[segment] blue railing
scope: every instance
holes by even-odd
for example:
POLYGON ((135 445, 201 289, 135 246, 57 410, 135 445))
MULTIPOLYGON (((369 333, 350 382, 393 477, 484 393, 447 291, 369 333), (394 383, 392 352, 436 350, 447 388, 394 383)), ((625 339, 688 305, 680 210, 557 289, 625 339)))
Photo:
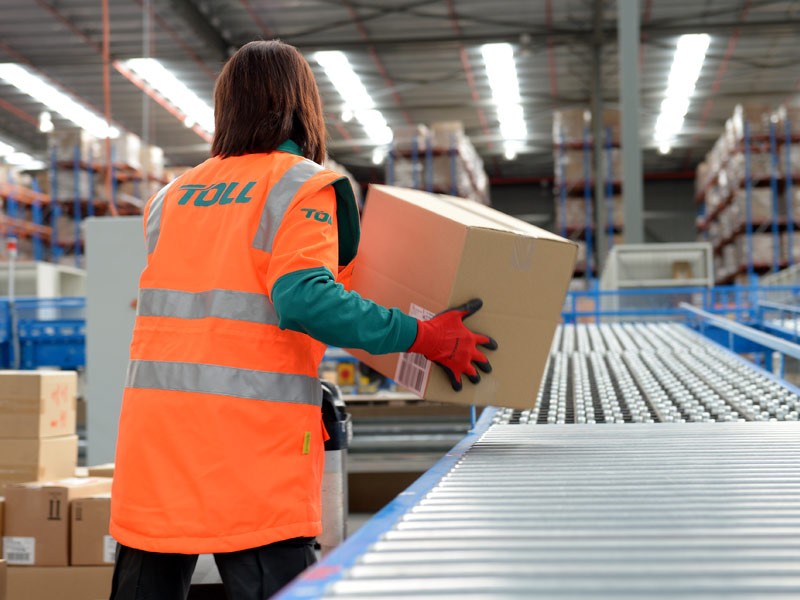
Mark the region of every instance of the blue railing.
POLYGON ((776 299, 784 303, 800 303, 800 285, 768 286, 739 286, 647 288, 638 289, 570 291, 567 296, 562 316, 564 323, 648 320, 686 320, 686 312, 680 305, 686 303, 710 313, 745 322, 753 322, 758 318, 759 305, 776 299))

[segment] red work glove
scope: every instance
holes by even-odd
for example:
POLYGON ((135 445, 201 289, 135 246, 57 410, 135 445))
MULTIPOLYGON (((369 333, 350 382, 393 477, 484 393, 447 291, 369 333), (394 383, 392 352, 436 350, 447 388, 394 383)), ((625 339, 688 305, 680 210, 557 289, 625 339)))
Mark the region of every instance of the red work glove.
POLYGON ((482 300, 474 299, 462 306, 445 311, 426 321, 418 321, 418 329, 417 336, 409 351, 423 355, 443 368, 449 379, 454 390, 458 391, 462 389, 461 375, 465 375, 474 385, 480 381, 479 368, 486 373, 491 372, 491 365, 485 355, 479 350, 478 346, 493 350, 497 349, 497 343, 490 337, 473 333, 464 325, 463 320, 475 313, 482 307, 482 300))

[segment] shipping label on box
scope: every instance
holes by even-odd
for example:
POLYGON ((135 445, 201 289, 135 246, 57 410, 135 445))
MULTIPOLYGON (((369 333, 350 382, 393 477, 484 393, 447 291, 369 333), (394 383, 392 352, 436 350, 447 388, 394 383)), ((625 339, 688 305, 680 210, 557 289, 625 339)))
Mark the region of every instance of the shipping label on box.
POLYGON ((3 558, 11 564, 20 565, 31 565, 35 564, 36 552, 36 538, 32 537, 12 536, 4 536, 3 543, 3 558))
POLYGON ((94 565, 113 564, 115 559, 116 541, 108 534, 110 517, 110 493, 97 495, 73 500, 71 504, 71 565, 94 565))
MULTIPOLYGON (((492 405, 526 409, 533 407, 573 270, 577 252, 576 245, 551 233, 477 203, 418 191, 386 186, 371 186, 364 215, 361 244, 351 287, 365 298, 406 311, 414 304, 434 314, 476 298, 483 299, 484 307, 465 322, 475 332, 492 336, 498 341, 499 349, 488 353, 493 369, 477 386, 466 382, 461 392, 455 392, 441 369, 433 366, 421 394, 424 399, 461 404, 492 405)), ((388 378, 397 377, 401 354, 374 356, 352 349, 352 354, 388 378)))
MULTIPOLYGON (((431 369, 433 363, 419 353, 401 353, 397 363, 397 368, 394 379, 399 384, 422 397, 426 388, 431 369)), ((423 321, 433 318, 434 313, 412 303, 408 311, 408 315, 423 321)))
POLYGON ((6 491, 6 528, 4 540, 4 553, 10 565, 65 566, 69 564, 70 500, 110 492, 111 478, 69 478, 51 482, 21 484, 9 486, 6 491))
POLYGON ((77 374, 73 371, 57 371, 5 371, 0 374, 0 438, 28 438, 61 436, 74 434, 76 430, 76 414, 77 374))

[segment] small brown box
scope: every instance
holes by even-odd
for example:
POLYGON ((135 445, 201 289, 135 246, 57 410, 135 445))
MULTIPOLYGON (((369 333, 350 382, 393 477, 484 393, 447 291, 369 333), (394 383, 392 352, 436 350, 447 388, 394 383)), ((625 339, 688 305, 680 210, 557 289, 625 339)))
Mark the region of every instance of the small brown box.
POLYGON ((0 438, 28 438, 61 436, 74 434, 76 430, 77 373, 73 371, 54 371, 5 371, 0 374, 0 438))
POLYGON ((693 279, 693 273, 691 264, 687 261, 675 261, 672 265, 672 279, 693 279))
POLYGON ((106 463, 98 465, 88 467, 88 476, 93 477, 108 477, 113 478, 114 475, 115 463, 106 463))
POLYGON ((64 566, 69 565, 69 510, 70 500, 110 492, 112 480, 107 478, 72 478, 50 482, 21 484, 9 486, 6 491, 6 528, 4 538, 4 559, 13 565, 64 566))
POLYGON ((89 497, 72 500, 70 511, 71 523, 71 565, 76 566, 81 566, 114 564, 116 543, 109 534, 110 508, 111 493, 107 493, 89 497))

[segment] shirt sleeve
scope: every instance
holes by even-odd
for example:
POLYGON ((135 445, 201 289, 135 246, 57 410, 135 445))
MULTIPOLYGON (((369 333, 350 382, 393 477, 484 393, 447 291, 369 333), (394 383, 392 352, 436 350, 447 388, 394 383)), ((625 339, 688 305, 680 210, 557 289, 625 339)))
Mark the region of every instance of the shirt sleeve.
POLYGON ((291 206, 284 217, 273 244, 273 250, 267 277, 268 289, 282 328, 302 332, 324 343, 340 347, 361 349, 374 354, 381 354, 406 351, 414 341, 417 331, 417 321, 396 308, 389 309, 347 290, 335 280, 333 273, 338 271, 338 242, 335 192, 331 185, 291 206))

